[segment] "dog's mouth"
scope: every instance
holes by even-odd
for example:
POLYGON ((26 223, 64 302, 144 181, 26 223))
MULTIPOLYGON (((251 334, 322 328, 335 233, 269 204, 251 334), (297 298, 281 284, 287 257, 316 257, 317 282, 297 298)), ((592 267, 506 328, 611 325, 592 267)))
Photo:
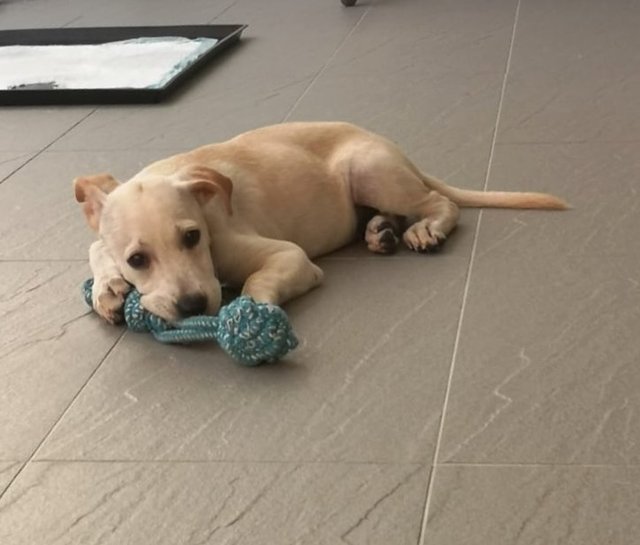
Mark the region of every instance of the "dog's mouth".
POLYGON ((152 292, 145 294, 141 294, 140 302, 142 307, 150 313, 159 317, 171 324, 177 323, 184 319, 195 316, 206 315, 215 315, 219 310, 221 298, 219 289, 217 298, 215 289, 211 293, 199 292, 201 291, 188 292, 178 297, 169 297, 156 294, 152 292))
POLYGON ((171 324, 179 322, 181 318, 177 310, 176 305, 177 301, 166 298, 158 297, 152 293, 148 294, 142 294, 141 292, 140 303, 143 309, 171 324))

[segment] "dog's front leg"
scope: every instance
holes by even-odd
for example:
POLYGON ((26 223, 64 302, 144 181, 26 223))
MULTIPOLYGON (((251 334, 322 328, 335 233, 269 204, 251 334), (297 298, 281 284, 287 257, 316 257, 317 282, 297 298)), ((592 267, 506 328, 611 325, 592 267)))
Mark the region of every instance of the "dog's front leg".
POLYGON ((242 294, 251 296, 254 300, 278 305, 305 293, 320 284, 323 278, 323 271, 311 261, 300 247, 292 243, 277 241, 270 245, 269 251, 257 253, 261 256, 257 268, 247 277, 243 287, 242 294))
POLYGON ((126 294, 130 291, 131 287, 122 276, 118 267, 100 239, 90 246, 89 259, 94 281, 92 292, 92 302, 94 310, 102 317, 113 325, 122 321, 123 317, 122 313, 126 294))

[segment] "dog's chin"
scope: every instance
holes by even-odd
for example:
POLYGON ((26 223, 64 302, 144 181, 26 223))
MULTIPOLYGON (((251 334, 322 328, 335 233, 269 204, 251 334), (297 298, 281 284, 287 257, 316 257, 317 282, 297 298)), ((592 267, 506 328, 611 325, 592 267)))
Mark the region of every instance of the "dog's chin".
POLYGON ((206 314, 209 315, 215 315, 219 312, 221 305, 219 301, 218 303, 214 304, 210 303, 207 308, 206 314))
POLYGON ((210 315, 215 315, 219 312, 222 302, 222 291, 220 285, 217 285, 208 295, 208 302, 206 314, 210 315))
POLYGON ((166 299, 149 294, 141 297, 140 302, 143 308, 152 314, 153 314, 172 324, 178 322, 181 318, 178 313, 174 302, 168 299, 166 299))
MULTIPOLYGON (((171 324, 179 322, 183 317, 178 314, 175 301, 171 299, 148 294, 141 297, 140 301, 143 308, 149 312, 160 317, 171 324)), ((215 315, 219 311, 221 304, 221 295, 212 294, 208 294, 208 303, 206 313, 208 315, 215 315)))

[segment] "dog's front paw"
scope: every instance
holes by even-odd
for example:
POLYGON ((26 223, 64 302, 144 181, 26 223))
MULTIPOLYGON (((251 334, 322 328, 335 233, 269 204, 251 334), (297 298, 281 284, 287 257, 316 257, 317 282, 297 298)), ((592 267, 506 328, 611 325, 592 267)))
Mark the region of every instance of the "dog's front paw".
POLYGON ((92 293, 92 301, 95 312, 111 324, 121 324, 124 318, 123 311, 124 303, 126 295, 131 289, 131 285, 124 280, 121 276, 101 279, 95 278, 92 293))
POLYGON ((438 251, 446 239, 446 235, 433 223, 426 219, 424 219, 415 223, 408 228, 403 235, 403 239, 406 245, 414 251, 424 253, 438 251))

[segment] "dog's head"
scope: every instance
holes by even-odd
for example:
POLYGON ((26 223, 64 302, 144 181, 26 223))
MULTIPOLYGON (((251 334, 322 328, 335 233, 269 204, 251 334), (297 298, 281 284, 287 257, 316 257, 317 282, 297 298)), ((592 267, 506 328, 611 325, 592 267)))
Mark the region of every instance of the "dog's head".
POLYGON ((190 166, 171 176, 140 176, 122 185, 107 173, 77 178, 74 182, 76 200, 82 204, 87 222, 91 228, 98 232, 125 279, 136 287, 142 295, 141 303, 149 311, 171 321, 192 315, 216 312, 220 306, 221 288, 216 276, 210 250, 210 235, 203 208, 214 197, 218 197, 227 213, 231 213, 231 181, 220 173, 206 167, 190 166))

